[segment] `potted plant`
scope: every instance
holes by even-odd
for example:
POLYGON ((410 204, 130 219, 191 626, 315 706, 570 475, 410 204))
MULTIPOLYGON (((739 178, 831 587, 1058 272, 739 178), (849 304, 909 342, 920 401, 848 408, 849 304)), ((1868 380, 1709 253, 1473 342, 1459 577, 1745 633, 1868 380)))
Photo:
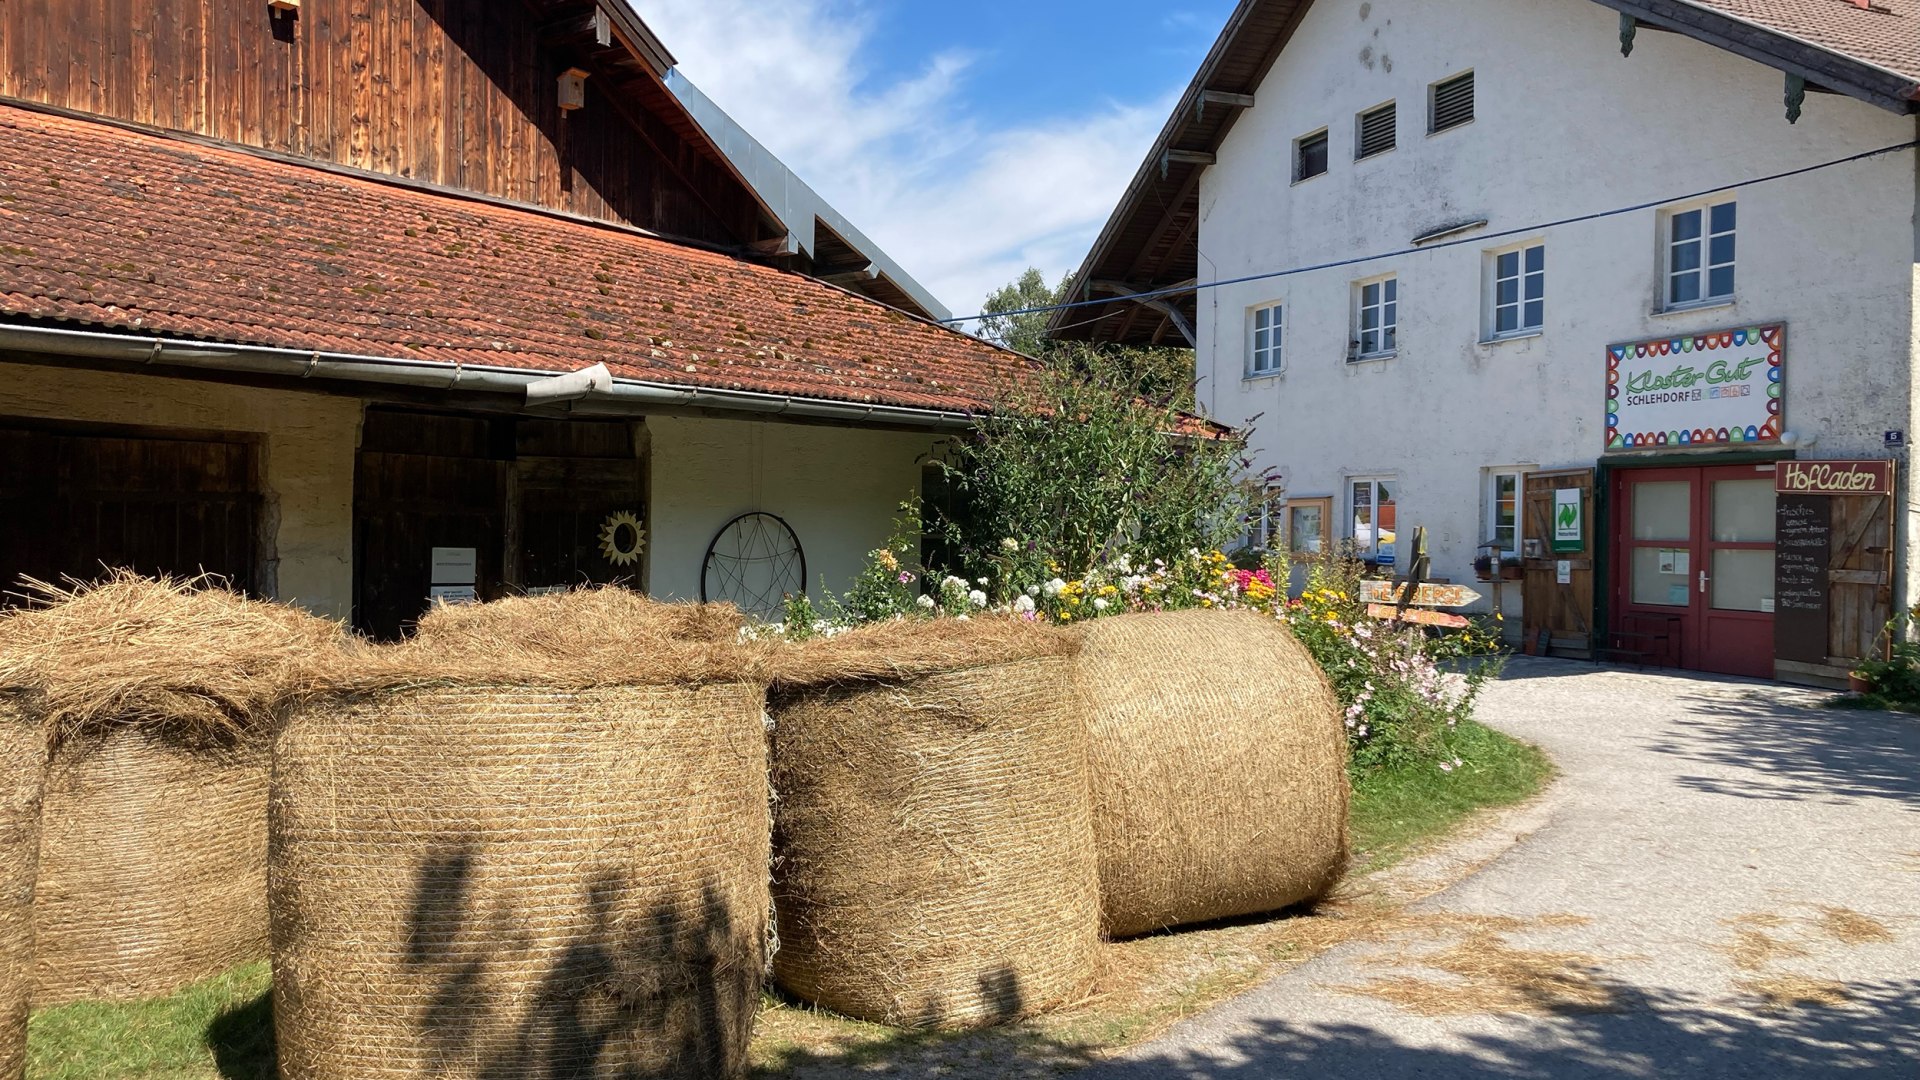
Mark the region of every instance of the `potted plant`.
POLYGON ((1849 692, 1858 695, 1865 695, 1871 692, 1873 685, 1871 676, 1866 672, 1856 669, 1849 672, 1847 678, 1849 692))
POLYGON ((1490 554, 1483 553, 1474 559, 1473 564, 1477 579, 1482 582, 1488 582, 1493 580, 1494 573, 1494 557, 1490 554))
POLYGON ((1502 580, 1519 581, 1524 579, 1524 563, 1518 556, 1507 556, 1502 558, 1500 563, 1502 580))

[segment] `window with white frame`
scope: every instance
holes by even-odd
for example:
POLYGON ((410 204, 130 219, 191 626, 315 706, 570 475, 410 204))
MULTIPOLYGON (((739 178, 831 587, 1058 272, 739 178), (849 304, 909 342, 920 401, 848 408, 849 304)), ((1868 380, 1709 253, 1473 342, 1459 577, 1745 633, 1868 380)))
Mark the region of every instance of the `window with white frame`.
POLYGON ((1429 134, 1436 134, 1471 123, 1475 116, 1475 74, 1470 71, 1431 85, 1429 92, 1429 134))
POLYGON ((1242 539, 1242 547, 1260 551, 1273 550, 1281 540, 1283 526, 1284 490, 1277 486, 1270 486, 1262 498, 1249 508, 1246 520, 1246 531, 1242 539))
POLYGON ((1268 304, 1251 309, 1249 317, 1249 344, 1246 373, 1249 378, 1277 374, 1284 370, 1284 313, 1282 304, 1268 304))
POLYGON ((1524 489, 1524 472, 1512 469, 1495 469, 1487 473, 1487 515, 1486 536, 1489 543, 1497 544, 1494 559, 1517 558, 1522 554, 1521 500, 1524 489))
POLYGON ((1350 512, 1348 537, 1352 542, 1356 558, 1376 565, 1391 566, 1396 562, 1397 528, 1396 481, 1390 478, 1354 478, 1350 486, 1350 512))
POLYGON ((1397 349, 1397 334, 1398 292, 1397 277, 1388 277, 1356 285, 1356 307, 1354 340, 1356 344, 1355 360, 1383 358, 1394 354, 1397 349))
POLYGON ((1665 217, 1665 307, 1672 309, 1729 301, 1735 294, 1737 203, 1731 199, 1667 213, 1665 217))
POLYGON ((1489 326, 1489 337, 1496 339, 1540 333, 1543 329, 1546 269, 1544 244, 1530 244, 1494 253, 1492 257, 1489 326))
POLYGON ((1363 160, 1395 149, 1397 145, 1397 105, 1393 101, 1358 114, 1356 121, 1355 160, 1363 160))

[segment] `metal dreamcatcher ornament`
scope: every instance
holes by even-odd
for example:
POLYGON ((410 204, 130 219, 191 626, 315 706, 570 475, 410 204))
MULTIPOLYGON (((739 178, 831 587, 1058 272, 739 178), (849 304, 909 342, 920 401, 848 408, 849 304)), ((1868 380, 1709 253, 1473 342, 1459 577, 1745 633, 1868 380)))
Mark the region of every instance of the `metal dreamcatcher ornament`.
POLYGON ((612 566, 624 568, 636 565, 640 560, 646 547, 646 530, 637 514, 621 510, 608 516, 599 531, 600 554, 612 566))
POLYGON ((757 512, 745 514, 725 524, 709 546, 703 566, 701 594, 702 602, 730 602, 748 615, 769 620, 780 619, 786 597, 804 592, 806 584, 806 564, 804 552, 796 533, 784 519, 772 514, 757 512))

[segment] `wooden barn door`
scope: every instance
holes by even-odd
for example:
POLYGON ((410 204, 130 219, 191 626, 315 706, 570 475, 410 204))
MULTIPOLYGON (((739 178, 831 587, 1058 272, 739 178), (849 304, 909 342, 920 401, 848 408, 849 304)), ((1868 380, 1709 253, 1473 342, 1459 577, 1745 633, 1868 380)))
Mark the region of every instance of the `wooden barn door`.
POLYGON ((1830 498, 1832 516, 1829 627, 1830 665, 1849 668, 1860 659, 1884 655, 1887 643, 1881 635, 1893 612, 1893 537, 1891 517, 1894 499, 1884 496, 1835 496, 1830 498))
POLYGON ((381 640, 402 637, 430 606, 434 548, 471 549, 477 554, 477 591, 482 600, 501 596, 508 460, 512 455, 512 421, 372 408, 367 413, 356 474, 355 495, 356 626, 381 640))
POLYGON ((65 577, 95 580, 107 569, 128 569, 151 575, 217 574, 238 590, 257 592, 264 588, 260 557, 261 499, 256 444, 248 437, 0 422, 0 575, 0 590, 13 589, 22 575, 54 583, 65 577))
POLYGON ((1530 473, 1525 480, 1523 535, 1530 545, 1537 541, 1540 554, 1525 558, 1523 629, 1526 647, 1538 653, 1590 658, 1594 644, 1593 622, 1595 607, 1594 473, 1593 469, 1530 473), (1582 493, 1583 548, 1578 551, 1554 552, 1555 491, 1577 489, 1582 493), (1560 563, 1568 563, 1568 581, 1561 582, 1560 563))

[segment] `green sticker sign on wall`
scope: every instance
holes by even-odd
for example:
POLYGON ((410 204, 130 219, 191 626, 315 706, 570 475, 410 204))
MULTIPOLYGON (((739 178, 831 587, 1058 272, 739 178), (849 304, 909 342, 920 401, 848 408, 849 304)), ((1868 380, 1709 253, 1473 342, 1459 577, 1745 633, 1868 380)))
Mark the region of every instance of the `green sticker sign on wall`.
POLYGON ((1585 551, 1584 508, 1583 489, 1555 489, 1552 550, 1558 554, 1585 551))

